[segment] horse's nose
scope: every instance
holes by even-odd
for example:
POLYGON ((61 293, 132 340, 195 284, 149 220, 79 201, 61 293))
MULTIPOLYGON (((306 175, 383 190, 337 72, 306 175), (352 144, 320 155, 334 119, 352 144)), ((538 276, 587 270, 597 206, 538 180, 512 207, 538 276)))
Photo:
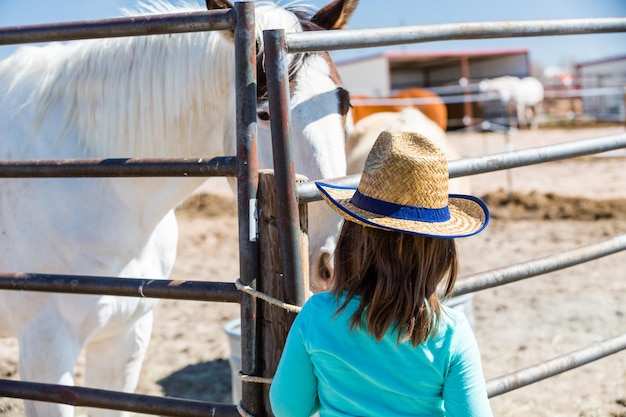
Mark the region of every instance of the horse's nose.
POLYGON ((317 260, 316 266, 313 272, 313 281, 311 284, 311 289, 314 293, 318 292, 327 291, 330 289, 333 273, 333 269, 331 264, 330 255, 328 252, 321 252, 321 253, 317 260))

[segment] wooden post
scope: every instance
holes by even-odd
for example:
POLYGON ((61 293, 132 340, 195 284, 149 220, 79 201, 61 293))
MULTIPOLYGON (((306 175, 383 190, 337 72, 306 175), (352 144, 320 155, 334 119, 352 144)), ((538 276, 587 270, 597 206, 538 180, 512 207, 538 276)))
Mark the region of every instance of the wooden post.
MULTIPOLYGON (((278 238, 278 227, 276 213, 275 177, 272 170, 259 171, 258 205, 259 243, 260 272, 257 288, 264 293, 270 296, 289 303, 294 301, 285 300, 283 282, 293 277, 285 277, 282 270, 278 238)), ((272 378, 281 356, 288 331, 296 315, 276 306, 262 301, 261 314, 260 345, 262 361, 262 375, 266 378, 272 378)), ((300 217, 301 239, 303 266, 305 281, 304 288, 309 288, 308 275, 308 244, 307 213, 306 204, 301 204, 299 208, 300 217)), ((272 416, 269 400, 269 385, 264 385, 263 396, 266 416, 272 416)), ((301 182, 308 180, 302 176, 298 176, 296 181, 301 182)))

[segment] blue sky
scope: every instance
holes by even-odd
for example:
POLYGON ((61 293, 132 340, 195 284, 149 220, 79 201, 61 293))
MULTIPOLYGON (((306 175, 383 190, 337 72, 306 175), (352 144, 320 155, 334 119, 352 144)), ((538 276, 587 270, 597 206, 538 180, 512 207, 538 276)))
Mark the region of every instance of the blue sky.
MULTIPOLYGON (((606 17, 626 17, 626 0, 529 0, 517 1, 495 0, 361 0, 349 24, 350 28, 389 27, 400 25, 410 25, 482 21, 552 19, 606 17)), ((600 34, 465 41, 448 41, 423 44, 387 47, 388 50, 447 51, 476 50, 498 48, 529 48, 531 61, 544 66, 559 66, 609 57, 626 55, 626 33, 613 34, 600 34)), ((117 16, 121 7, 132 7, 137 0, 0 0, 0 26, 8 26, 93 19, 117 16)), ((356 50, 333 52, 337 61, 377 53, 380 49, 369 48, 356 50)), ((0 46, 0 58, 7 56, 15 47, 0 46)), ((324 6, 329 0, 303 0, 317 6, 324 6)))

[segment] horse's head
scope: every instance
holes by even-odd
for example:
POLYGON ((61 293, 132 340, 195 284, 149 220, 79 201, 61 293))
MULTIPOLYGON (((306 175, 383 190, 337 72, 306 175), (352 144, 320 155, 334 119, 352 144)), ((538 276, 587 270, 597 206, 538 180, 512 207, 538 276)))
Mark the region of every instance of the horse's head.
MULTIPOLYGON (((340 177, 346 175, 345 148, 345 132, 349 106, 349 94, 343 87, 337 71, 328 52, 288 54, 291 120, 296 172, 306 176, 311 180, 340 177)), ((258 57, 257 80, 258 152, 260 169, 273 167, 267 85, 263 55, 263 30, 282 29, 286 32, 343 29, 359 0, 336 0, 316 12, 309 7, 300 5, 283 8, 273 3, 257 3, 255 11, 258 57)), ((309 236, 311 284, 313 291, 325 290, 332 272, 330 260, 341 219, 320 202, 309 204, 309 236)), ((229 7, 227 0, 207 0, 208 8, 229 7)))

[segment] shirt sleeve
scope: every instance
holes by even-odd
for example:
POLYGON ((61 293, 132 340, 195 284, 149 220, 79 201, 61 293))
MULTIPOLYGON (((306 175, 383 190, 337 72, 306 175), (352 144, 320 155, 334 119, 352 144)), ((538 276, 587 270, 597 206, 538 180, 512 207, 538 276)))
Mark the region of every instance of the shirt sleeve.
POLYGON ((287 338, 285 346, 270 388, 270 400, 272 411, 276 417, 308 417, 318 410, 319 406, 317 391, 317 379, 314 372, 314 368, 305 346, 300 327, 306 313, 303 309, 294 322, 287 338))
POLYGON ((444 405, 447 417, 492 417, 492 412, 487 395, 481 360, 478 346, 472 330, 468 322, 464 318, 458 321, 455 330, 452 353, 450 360, 450 366, 448 375, 444 383, 443 393, 444 405))

